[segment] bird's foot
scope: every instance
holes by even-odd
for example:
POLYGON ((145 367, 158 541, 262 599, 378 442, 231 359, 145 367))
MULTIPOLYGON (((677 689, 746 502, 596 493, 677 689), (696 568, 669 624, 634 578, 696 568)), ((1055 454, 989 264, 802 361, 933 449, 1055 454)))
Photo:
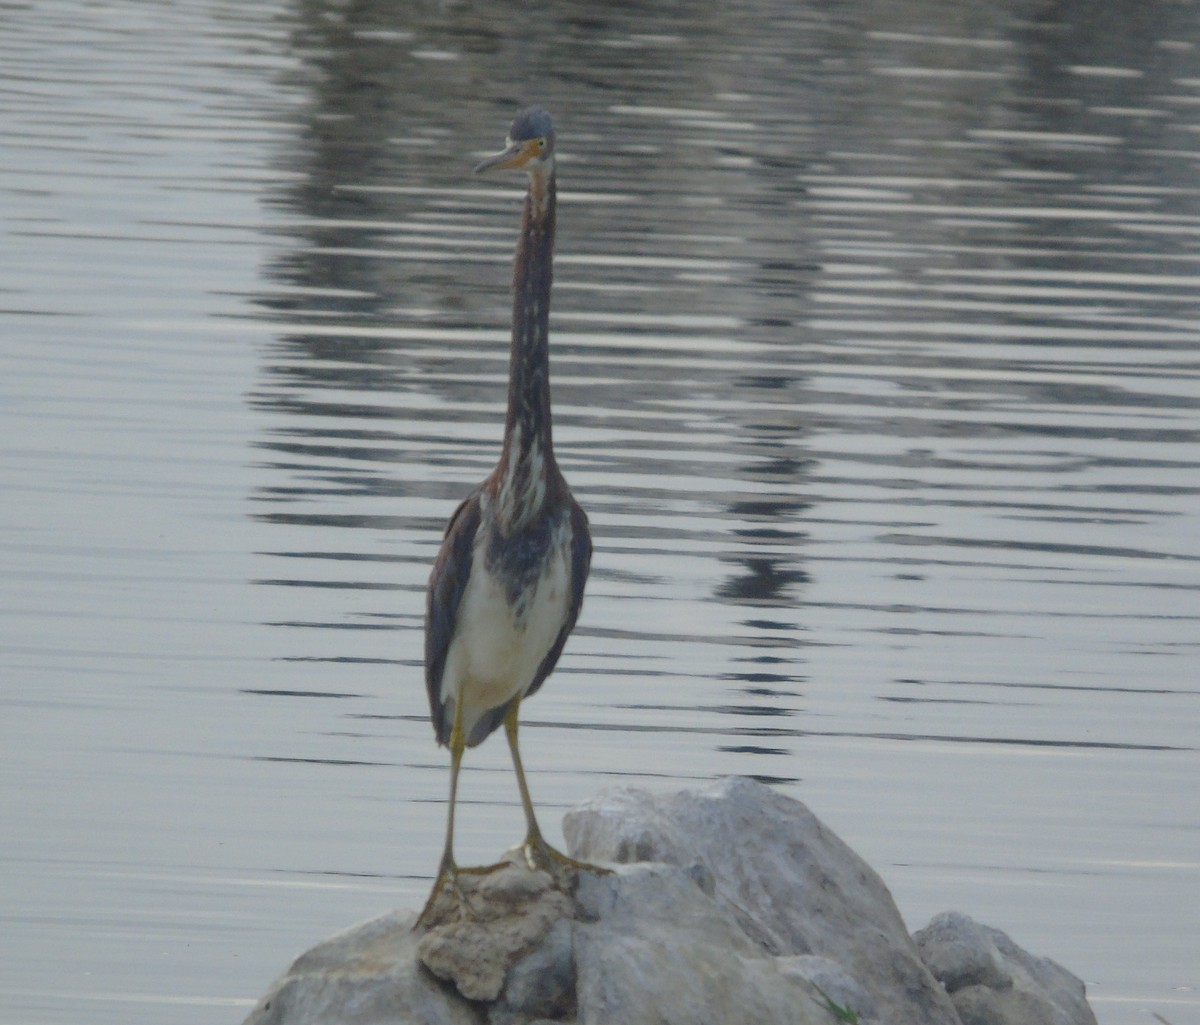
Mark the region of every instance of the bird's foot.
POLYGON ((426 928, 434 924, 434 912, 444 892, 448 889, 453 891, 458 900, 460 910, 469 906, 458 882, 456 866, 450 865, 442 865, 425 905, 412 926, 414 931, 419 929, 426 928))
POLYGON ((486 875, 509 866, 511 862, 503 861, 489 865, 460 867, 451 860, 443 861, 428 900, 413 926, 414 930, 442 924, 447 915, 438 909, 439 899, 448 890, 452 893, 456 903, 455 911, 460 919, 465 918, 478 919, 480 915, 460 881, 460 877, 486 875))
POLYGON ((531 870, 542 870, 548 873, 559 891, 573 889, 580 872, 589 872, 602 875, 612 874, 611 869, 574 859, 553 847, 539 834, 531 834, 522 846, 526 862, 531 870))

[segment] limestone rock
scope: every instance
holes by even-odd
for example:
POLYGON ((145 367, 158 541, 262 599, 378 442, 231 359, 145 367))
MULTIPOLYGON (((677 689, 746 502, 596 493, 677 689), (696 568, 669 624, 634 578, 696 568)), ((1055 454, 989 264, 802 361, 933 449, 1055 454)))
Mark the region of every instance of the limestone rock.
POLYGON ((793 957, 778 958, 781 971, 796 975, 816 990, 822 1001, 831 1001, 839 1007, 852 1010, 862 1023, 881 1021, 879 1006, 873 995, 866 990, 839 965, 832 960, 814 955, 800 955, 793 957))
POLYGON ((471 910, 463 915, 457 895, 444 891, 432 910, 432 919, 417 945, 419 959, 436 977, 452 982, 465 999, 477 1001, 493 1001, 499 996, 510 968, 537 947, 556 922, 573 917, 572 899, 554 888, 548 873, 530 870, 513 855, 494 870, 481 874, 460 874, 460 889, 471 910))
POLYGON ((479 1025, 479 1019, 470 1006, 436 981, 417 960, 418 935, 412 929, 416 916, 415 912, 392 912, 334 936, 299 957, 263 997, 245 1021, 245 1025, 479 1025))
POLYGON ((1052 960, 1033 956, 1014 943, 1004 932, 979 924, 961 913, 947 912, 936 916, 927 927, 913 937, 929 970, 945 985, 964 1025, 1097 1025, 1087 1001, 1083 982, 1052 960))
POLYGON ((510 969, 500 1000, 489 1010, 488 1025, 525 1025, 531 1017, 543 1020, 569 1018, 576 1005, 576 971, 574 947, 574 922, 562 918, 551 927, 540 946, 510 969))
MULTIPOLYGON (((635 788, 609 792, 566 814, 563 828, 574 856, 588 860, 627 862, 651 860, 686 866, 699 861, 714 880, 717 900, 742 926, 745 932, 777 955, 816 955, 837 963, 869 997, 875 1016, 894 1025, 960 1025, 952 1003, 923 964, 885 884, 871 868, 799 802, 750 779, 731 777, 694 792, 655 796, 635 788)), ((865 1020, 864 1010, 852 1008, 865 1020)))
POLYGON ((607 793, 568 814, 565 830, 576 858, 622 862, 612 874, 580 872, 572 893, 562 892, 518 858, 486 872, 459 877, 465 906, 454 892, 440 896, 425 929, 413 931, 414 914, 394 912, 329 939, 295 961, 246 1019, 246 1025, 810 1025, 853 1020, 870 1025, 1096 1025, 1078 980, 1052 962, 1028 955, 1003 934, 955 914, 939 916, 912 942, 881 879, 801 804, 749 780, 733 779, 693 792, 656 796, 632 789, 607 793))
POLYGON ((575 945, 579 1023, 654 1023, 658 1025, 751 1025, 829 1025, 830 1018, 811 983, 749 939, 732 914, 702 890, 687 871, 661 864, 643 864, 624 868, 616 875, 583 877, 577 897, 582 916, 593 921, 577 923, 575 945))

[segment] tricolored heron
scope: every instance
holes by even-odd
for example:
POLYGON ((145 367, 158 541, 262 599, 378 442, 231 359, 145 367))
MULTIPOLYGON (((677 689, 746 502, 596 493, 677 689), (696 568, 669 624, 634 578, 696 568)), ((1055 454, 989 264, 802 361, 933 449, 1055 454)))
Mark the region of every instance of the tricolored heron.
POLYGON ((497 467, 452 515, 428 584, 424 671, 437 742, 450 748, 451 762, 448 818, 444 849, 432 893, 417 923, 424 922, 443 888, 456 885, 460 871, 453 856, 456 790, 464 749, 478 745, 504 723, 527 824, 524 852, 530 867, 546 868, 560 886, 572 870, 584 867, 548 845, 537 823, 518 749, 518 718, 521 701, 538 690, 554 668, 580 611, 592 552, 587 516, 573 497, 555 459, 552 445, 548 329, 556 216, 555 133, 549 113, 536 107, 523 110, 511 124, 505 150, 477 165, 476 172, 515 168, 527 172, 529 184, 516 253, 508 404, 502 451, 497 467))

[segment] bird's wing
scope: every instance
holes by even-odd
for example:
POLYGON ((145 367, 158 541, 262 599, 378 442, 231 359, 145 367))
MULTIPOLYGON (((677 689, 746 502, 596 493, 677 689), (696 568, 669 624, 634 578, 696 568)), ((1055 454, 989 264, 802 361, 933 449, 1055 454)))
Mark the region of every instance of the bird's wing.
POLYGON ((449 522, 428 583, 425 634, 425 679, 435 733, 440 744, 448 744, 453 724, 445 703, 441 699, 441 682, 447 655, 455 630, 459 606, 471 572, 475 537, 480 521, 480 490, 476 491, 459 505, 449 522))
POLYGON ((563 648, 576 622, 582 606, 585 587, 589 572, 592 553, 592 545, 586 513, 572 497, 570 505, 571 547, 571 599, 566 619, 554 643, 539 667, 531 685, 525 694, 525 698, 534 694, 554 669, 563 648))

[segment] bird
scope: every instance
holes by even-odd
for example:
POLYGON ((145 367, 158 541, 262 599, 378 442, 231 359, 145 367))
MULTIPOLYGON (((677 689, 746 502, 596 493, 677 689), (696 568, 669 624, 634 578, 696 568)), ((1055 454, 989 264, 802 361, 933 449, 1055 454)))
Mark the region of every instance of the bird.
POLYGON ((554 669, 579 616, 593 553, 587 515, 571 493, 553 451, 548 332, 556 219, 555 128, 548 111, 532 106, 517 114, 509 129, 504 150, 477 165, 476 174, 515 168, 526 172, 528 183, 514 264, 512 331, 507 406, 502 449, 497 466, 452 514, 428 582, 425 627, 425 679, 436 740, 450 751, 450 782, 445 843, 433 889, 416 926, 426 923, 440 894, 449 886, 466 906, 458 874, 489 871, 500 866, 458 868, 453 849, 458 778, 463 754, 504 725, 526 821, 524 856, 530 867, 546 869, 560 889, 577 870, 594 868, 555 850, 545 839, 537 822, 518 748, 519 711, 523 700, 537 692, 554 669))

